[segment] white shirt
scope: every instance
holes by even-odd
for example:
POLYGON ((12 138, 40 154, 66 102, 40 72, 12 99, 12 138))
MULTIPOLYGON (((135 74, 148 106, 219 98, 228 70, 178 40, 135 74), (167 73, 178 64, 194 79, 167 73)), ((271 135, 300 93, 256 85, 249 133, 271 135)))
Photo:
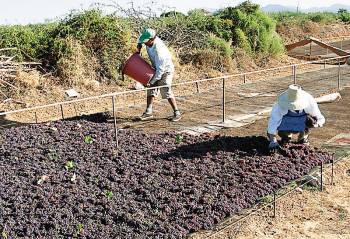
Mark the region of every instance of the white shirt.
MULTIPOLYGON (((268 133, 274 135, 278 134, 277 133, 277 129, 281 123, 283 116, 287 114, 288 112, 288 108, 283 108, 277 103, 273 106, 268 124, 268 133)), ((317 126, 322 127, 325 122, 325 118, 324 117, 321 113, 317 104, 317 103, 313 97, 308 93, 304 91, 303 93, 306 95, 307 105, 303 110, 308 114, 314 117, 316 117, 317 121, 317 126)))
POLYGON ((154 84, 157 81, 161 79, 162 75, 165 73, 173 73, 174 71, 174 66, 172 61, 172 57, 170 52, 164 43, 160 38, 156 37, 152 46, 153 47, 150 47, 146 46, 147 52, 150 59, 154 68, 155 68, 156 72, 151 81, 150 84, 154 84))

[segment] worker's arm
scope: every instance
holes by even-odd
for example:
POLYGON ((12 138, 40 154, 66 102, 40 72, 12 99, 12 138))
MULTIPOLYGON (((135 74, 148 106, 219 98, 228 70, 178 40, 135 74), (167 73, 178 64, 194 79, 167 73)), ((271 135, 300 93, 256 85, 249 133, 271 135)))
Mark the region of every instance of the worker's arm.
POLYGON ((305 110, 306 113, 315 118, 317 122, 312 126, 316 127, 321 127, 323 126, 325 122, 325 118, 320 111, 317 103, 315 99, 309 94, 309 105, 305 110))
POLYGON ((276 138, 277 133, 277 129, 281 123, 283 117, 288 111, 289 110, 284 110, 276 103, 273 107, 271 112, 270 117, 268 124, 268 129, 267 131, 269 136, 270 141, 276 138), (274 134, 274 138, 273 136, 274 134))
POLYGON ((142 47, 142 43, 138 43, 137 45, 137 49, 136 53, 140 54, 142 47))

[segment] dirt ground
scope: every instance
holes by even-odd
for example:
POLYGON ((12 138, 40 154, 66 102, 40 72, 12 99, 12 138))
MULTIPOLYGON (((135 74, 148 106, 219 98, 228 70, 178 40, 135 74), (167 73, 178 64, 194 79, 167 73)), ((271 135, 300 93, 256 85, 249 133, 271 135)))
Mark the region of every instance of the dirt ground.
POLYGON ((304 26, 292 25, 293 24, 287 25, 279 24, 277 27, 277 32, 282 38, 285 44, 289 44, 303 39, 308 36, 312 36, 319 39, 340 38, 349 34, 350 28, 350 24, 333 23, 335 24, 321 24, 309 21, 310 22, 305 22, 304 26))

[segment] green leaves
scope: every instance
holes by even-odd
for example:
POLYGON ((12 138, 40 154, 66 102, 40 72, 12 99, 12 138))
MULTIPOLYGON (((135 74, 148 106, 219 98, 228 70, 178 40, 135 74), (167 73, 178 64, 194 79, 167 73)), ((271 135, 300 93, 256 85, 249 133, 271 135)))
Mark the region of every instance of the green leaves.
POLYGON ((107 191, 109 190, 105 191, 104 195, 106 196, 108 200, 111 200, 113 197, 113 192, 111 191, 107 191))
POLYGON ((93 139, 92 136, 88 135, 84 137, 84 142, 87 144, 92 144, 93 143, 93 139))
POLYGON ((235 7, 229 7, 222 10, 216 15, 222 19, 232 20, 233 24, 231 31, 233 45, 237 46, 252 54, 261 53, 269 55, 277 55, 283 53, 284 49, 282 41, 277 37, 275 21, 265 13, 261 11, 259 5, 250 2, 250 1, 246 1, 235 7))
POLYGON ((182 143, 184 138, 183 137, 183 136, 178 134, 178 136, 177 134, 175 140, 176 144, 178 144, 182 143))
POLYGON ((8 234, 4 229, 1 234, 2 239, 8 239, 9 237, 8 238, 8 234))
POLYGON ((75 167, 75 163, 72 161, 67 161, 65 165, 66 170, 71 170, 75 167))

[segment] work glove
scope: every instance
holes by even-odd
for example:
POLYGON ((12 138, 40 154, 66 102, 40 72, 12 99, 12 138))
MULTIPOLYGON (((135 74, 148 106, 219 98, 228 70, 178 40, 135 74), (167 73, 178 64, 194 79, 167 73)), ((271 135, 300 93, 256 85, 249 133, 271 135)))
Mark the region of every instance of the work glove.
POLYGON ((271 153, 276 153, 278 151, 282 150, 282 148, 278 143, 278 142, 271 141, 269 144, 268 148, 271 153))
POLYGON ((137 49, 136 53, 140 54, 142 47, 142 43, 138 43, 137 45, 137 49))
POLYGON ((307 128, 308 127, 309 128, 318 127, 317 124, 317 118, 313 116, 309 115, 307 115, 305 124, 307 128))
POLYGON ((319 123, 316 123, 312 126, 315 128, 320 127, 324 126, 323 125, 319 123))

